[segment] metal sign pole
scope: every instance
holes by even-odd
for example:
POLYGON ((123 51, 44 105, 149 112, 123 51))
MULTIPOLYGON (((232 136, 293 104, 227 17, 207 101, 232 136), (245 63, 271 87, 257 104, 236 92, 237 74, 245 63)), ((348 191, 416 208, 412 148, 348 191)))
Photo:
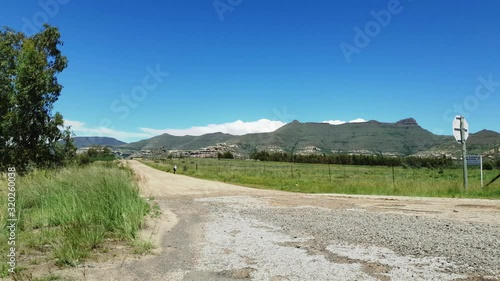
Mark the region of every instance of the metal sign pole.
POLYGON ((466 150, 466 141, 465 136, 464 119, 466 119, 462 116, 461 115, 460 122, 460 131, 462 146, 463 166, 464 187, 467 193, 468 190, 468 173, 467 169, 466 150))
POLYGON ((483 177, 483 157, 481 154, 480 159, 480 164, 481 180, 481 188, 485 187, 484 186, 483 177))

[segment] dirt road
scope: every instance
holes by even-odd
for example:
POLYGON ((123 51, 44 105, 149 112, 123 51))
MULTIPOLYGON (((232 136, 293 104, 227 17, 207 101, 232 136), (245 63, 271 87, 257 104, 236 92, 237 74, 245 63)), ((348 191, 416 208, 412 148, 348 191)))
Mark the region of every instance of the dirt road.
POLYGON ((304 280, 500 280, 500 202, 491 200, 435 199, 371 196, 311 195, 254 189, 171 174, 155 170, 135 161, 128 162, 141 178, 141 192, 143 196, 155 199, 163 213, 162 218, 149 222, 149 229, 142 235, 158 244, 154 255, 139 258, 133 257, 88 265, 82 269, 65 272, 69 276, 82 280, 304 280))

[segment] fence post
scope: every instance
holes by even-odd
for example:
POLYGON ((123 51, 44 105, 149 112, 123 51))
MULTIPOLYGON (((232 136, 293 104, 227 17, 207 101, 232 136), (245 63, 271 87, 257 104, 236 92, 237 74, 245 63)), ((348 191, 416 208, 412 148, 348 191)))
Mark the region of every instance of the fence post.
POLYGON ((331 164, 330 163, 328 164, 329 170, 329 176, 330 182, 332 182, 331 171, 331 164))
POLYGON ((392 170, 393 184, 395 187, 395 169, 393 164, 392 166, 392 170))

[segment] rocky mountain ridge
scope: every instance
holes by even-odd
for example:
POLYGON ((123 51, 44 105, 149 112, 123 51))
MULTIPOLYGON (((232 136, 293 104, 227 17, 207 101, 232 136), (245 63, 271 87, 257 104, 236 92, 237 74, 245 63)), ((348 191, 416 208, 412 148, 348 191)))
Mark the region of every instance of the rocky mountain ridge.
MULTIPOLYGON (((414 118, 407 118, 394 123, 384 123, 373 120, 363 123, 350 123, 339 125, 332 125, 325 123, 302 123, 296 120, 270 133, 261 133, 238 136, 220 133, 215 133, 198 136, 174 136, 165 134, 137 142, 121 145, 115 148, 130 151, 152 151, 159 150, 198 155, 216 155, 218 151, 228 151, 244 157, 256 150, 261 150, 302 154, 332 154, 336 153, 402 156, 414 155, 421 156, 457 156, 460 152, 460 146, 452 136, 446 136, 436 135, 422 128, 414 118)), ((471 153, 486 153, 490 151, 497 151, 500 146, 500 134, 493 131, 484 130, 471 135, 468 144, 471 153)))

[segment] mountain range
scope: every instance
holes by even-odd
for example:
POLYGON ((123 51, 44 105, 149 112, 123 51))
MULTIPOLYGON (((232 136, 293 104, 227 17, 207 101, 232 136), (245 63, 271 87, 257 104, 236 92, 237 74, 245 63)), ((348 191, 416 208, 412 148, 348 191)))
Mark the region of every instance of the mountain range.
MULTIPOLYGON (((405 156, 411 155, 424 156, 436 156, 444 154, 454 156, 460 155, 461 145, 451 136, 436 135, 422 128, 415 119, 409 118, 393 123, 385 123, 372 120, 364 123, 350 123, 339 125, 332 125, 325 123, 302 123, 298 121, 294 121, 270 133, 261 133, 238 136, 221 133, 213 133, 200 136, 175 136, 164 134, 136 142, 124 144, 119 141, 112 145, 106 144, 117 149, 131 152, 145 150, 182 150, 186 151, 198 150, 223 144, 223 148, 242 155, 247 155, 255 150, 278 151, 306 154, 325 154, 338 153, 394 155, 405 156)), ((470 135, 467 143, 469 152, 479 154, 497 153, 500 146, 500 133, 492 131, 485 130, 470 135)), ((91 144, 90 138, 86 140, 91 144)))
POLYGON ((104 146, 115 147, 126 144, 125 142, 109 137, 74 137, 73 140, 73 144, 78 148, 96 146, 104 146))

